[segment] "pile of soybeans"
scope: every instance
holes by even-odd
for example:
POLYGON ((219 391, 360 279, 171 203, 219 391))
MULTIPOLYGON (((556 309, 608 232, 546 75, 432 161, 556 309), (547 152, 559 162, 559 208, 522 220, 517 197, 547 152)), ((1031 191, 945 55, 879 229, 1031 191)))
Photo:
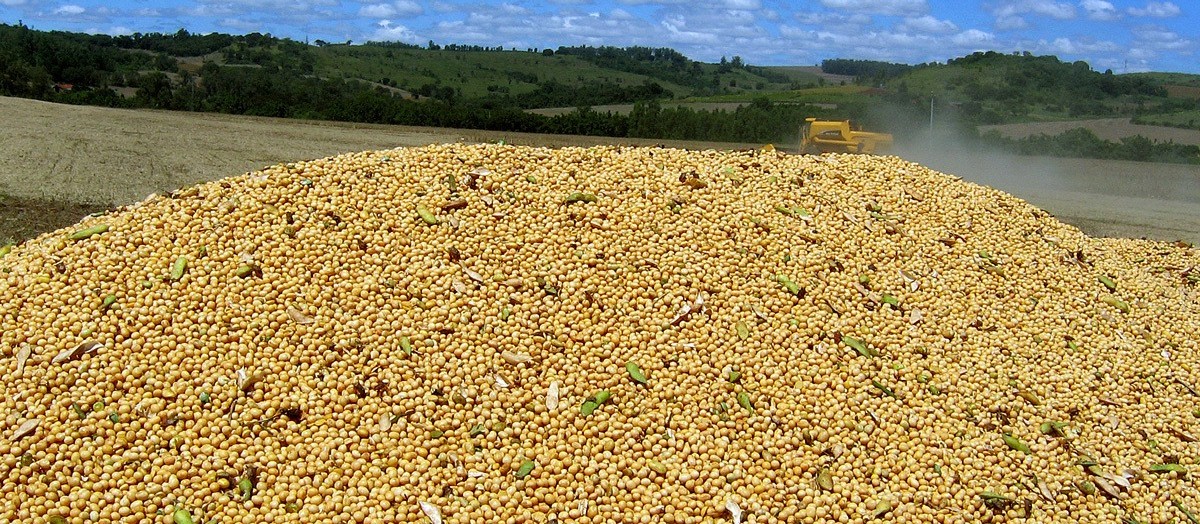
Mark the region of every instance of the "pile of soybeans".
POLYGON ((316 523, 320 522, 587 523, 1031 522, 1198 523, 1200 463, 1200 256, 1194 248, 1158 242, 1091 238, 1014 197, 894 158, 849 155, 791 156, 769 150, 728 152, 619 147, 549 149, 490 145, 444 145, 359 153, 282 165, 156 197, 1 251, 0 272, 0 522, 316 523))

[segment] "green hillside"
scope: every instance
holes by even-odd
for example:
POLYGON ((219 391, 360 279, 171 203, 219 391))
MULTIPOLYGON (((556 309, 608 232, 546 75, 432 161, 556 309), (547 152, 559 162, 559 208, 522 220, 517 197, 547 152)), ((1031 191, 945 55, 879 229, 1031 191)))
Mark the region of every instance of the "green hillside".
MULTIPOLYGON (((908 136, 912 122, 924 120, 932 96, 949 122, 961 122, 970 134, 978 124, 1122 116, 1132 116, 1144 122, 1187 127, 1196 126, 1200 92, 1195 75, 1152 74, 1124 75, 1094 71, 1084 62, 1067 63, 1052 56, 983 52, 937 64, 907 65, 852 59, 825 59, 816 73, 812 67, 764 67, 747 64, 737 55, 714 63, 697 62, 669 48, 568 46, 539 50, 517 50, 476 46, 372 42, 356 45, 316 41, 313 45, 256 33, 195 35, 185 31, 114 36, 32 30, 26 27, 0 24, 0 94, 77 104, 226 113, 276 117, 531 132, 715 141, 795 143, 804 117, 852 119, 868 128, 908 136), (617 113, 590 109, 619 105, 630 109, 617 113), (531 112, 541 108, 578 108, 568 112, 531 112)), ((1070 137, 1072 154, 1108 154, 1115 146, 1086 137, 1070 137)), ((1164 154, 1137 157, 1190 159, 1197 155, 1165 143, 1164 154)), ((1040 142, 1024 149, 1042 154, 1056 145, 1040 142)))

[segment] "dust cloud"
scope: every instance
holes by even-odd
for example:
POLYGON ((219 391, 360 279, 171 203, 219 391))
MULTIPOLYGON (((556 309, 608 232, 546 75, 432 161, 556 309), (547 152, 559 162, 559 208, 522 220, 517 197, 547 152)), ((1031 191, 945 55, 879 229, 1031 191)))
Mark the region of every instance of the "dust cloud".
POLYGON ((1108 160, 1020 156, 984 146, 972 138, 968 128, 935 113, 932 128, 927 115, 915 120, 910 109, 892 114, 906 124, 892 130, 897 139, 892 154, 942 172, 1013 194, 1094 236, 1128 237, 1200 243, 1200 166, 1108 160))

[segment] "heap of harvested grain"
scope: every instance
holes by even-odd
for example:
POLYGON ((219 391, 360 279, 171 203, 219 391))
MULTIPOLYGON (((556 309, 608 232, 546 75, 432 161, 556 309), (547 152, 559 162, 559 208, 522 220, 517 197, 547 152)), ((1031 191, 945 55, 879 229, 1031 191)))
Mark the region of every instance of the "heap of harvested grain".
POLYGON ((1093 239, 1008 195, 892 158, 629 148, 560 149, 450 145, 353 154, 279 166, 159 197, 16 246, 0 262, 0 432, 0 520, 28 522, 472 522, 1025 522, 1194 522, 1200 498, 1189 475, 1199 467, 1200 305, 1196 250, 1155 242, 1093 239))

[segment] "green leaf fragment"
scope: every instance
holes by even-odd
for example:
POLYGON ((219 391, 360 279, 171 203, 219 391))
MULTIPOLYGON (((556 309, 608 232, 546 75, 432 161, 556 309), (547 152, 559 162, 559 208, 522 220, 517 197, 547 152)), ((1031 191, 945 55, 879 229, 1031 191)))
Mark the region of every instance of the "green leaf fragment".
POLYGON ((754 407, 749 396, 745 391, 737 393, 737 401, 740 406, 749 411, 754 412, 754 407))
POLYGON ((1114 281, 1106 275, 1100 274, 1097 279, 1107 288, 1111 291, 1116 291, 1116 285, 1114 281))
POLYGON ((10 253, 13 246, 12 244, 6 244, 0 247, 0 259, 4 258, 4 257, 10 253))
POLYGON ((566 203, 593 203, 597 201, 597 197, 595 194, 579 192, 573 192, 565 199, 566 203))
POLYGON ((742 377, 742 373, 735 371, 730 371, 729 376, 728 374, 727 380, 732 383, 739 383, 742 377))
POLYGON ((253 496, 254 488, 252 480, 247 477, 242 477, 238 483, 238 491, 243 500, 249 500, 253 496))
POLYGON ((822 468, 819 472, 816 478, 816 482, 817 486, 826 491, 833 491, 833 484, 831 472, 826 468, 822 468))
POLYGON ((1178 509, 1185 514, 1191 524, 1200 524, 1200 519, 1199 519, 1181 503, 1174 499, 1171 500, 1172 505, 1178 509))
POLYGON ((648 465, 650 469, 661 475, 666 474, 667 469, 665 465, 659 461, 654 459, 648 460, 648 465))
POLYGON ((864 342, 856 338, 844 335, 842 338, 842 342, 848 346, 856 350, 861 355, 868 358, 871 358, 880 354, 873 349, 869 348, 864 342))
POLYGON ((171 281, 179 281, 183 276, 188 266, 188 259, 184 256, 179 256, 171 266, 169 276, 171 281))
POLYGON ((1014 499, 997 493, 992 491, 984 491, 979 496, 989 508, 998 509, 1002 509, 1007 507, 1013 503, 1014 499))
POLYGON ((878 389, 886 395, 892 398, 896 398, 896 395, 893 390, 881 383, 875 380, 872 380, 872 385, 878 389))
POLYGON ((114 305, 117 300, 116 295, 108 294, 103 299, 101 309, 106 310, 110 308, 114 305))
POLYGON ((247 278, 255 274, 258 268, 253 264, 242 264, 236 269, 234 273, 236 277, 243 278, 247 278))
POLYGON ((881 301, 894 307, 898 307, 899 303, 897 298, 887 293, 883 293, 881 301))
POLYGON ((1028 455, 1032 453, 1031 449, 1025 443, 1009 434, 1006 433, 1002 435, 1004 441, 1011 449, 1023 452, 1028 455))
POLYGON ((79 230, 71 234, 69 238, 76 241, 86 239, 94 235, 103 233, 109 231, 109 226, 106 224, 100 224, 98 225, 79 230))
POLYGON ((518 469, 516 473, 516 478, 520 479, 524 479, 532 472, 535 467, 535 463, 530 460, 525 460, 518 469))
POLYGON ((119 423, 120 419, 119 413, 115 412, 110 412, 108 419, 113 423, 119 423))
POLYGON ((1039 424, 1039 430, 1042 434, 1060 437, 1067 437, 1065 430, 1070 424, 1066 422, 1051 421, 1047 421, 1039 424))
POLYGON ((192 516, 188 510, 182 508, 178 508, 173 512, 172 517, 174 524, 195 524, 192 516))
POLYGON ((476 424, 470 428, 469 433, 468 431, 469 436, 474 437, 482 434, 486 431, 483 424, 476 424))
POLYGON ((747 324, 743 321, 738 321, 735 325, 735 327, 738 337, 743 340, 748 339, 750 334, 747 324))
POLYGON ((777 281, 790 293, 796 295, 800 294, 801 289, 798 285, 785 275, 779 273, 776 277, 777 281))
POLYGON ((400 345, 401 349, 406 355, 411 356, 413 353, 413 348, 411 340, 408 336, 401 336, 400 341, 400 345))
POLYGON ((444 436, 444 431, 440 430, 432 430, 430 433, 430 438, 433 439, 438 439, 444 436))
POLYGON ((416 210, 420 218, 428 225, 437 225, 439 222, 438 218, 433 214, 429 208, 422 204, 417 204, 416 210))
POLYGON ((586 416, 592 414, 600 405, 605 403, 611 398, 612 394, 611 391, 603 390, 587 398, 581 407, 581 413, 586 416))
POLYGON ((1162 473, 1172 472, 1183 473, 1187 473, 1187 469, 1182 465, 1175 463, 1166 463, 1162 464, 1155 464, 1150 466, 1149 469, 1151 472, 1162 473))
POLYGON ((604 390, 597 393, 594 398, 597 404, 603 404, 611 398, 612 394, 609 390, 604 390))
POLYGON ((1129 313, 1131 309, 1128 303, 1112 295, 1106 295, 1101 298, 1101 302, 1120 310, 1124 313, 1129 313))
POLYGON ((501 310, 500 317, 502 321, 507 321, 511 314, 511 307, 505 305, 501 310))
POLYGON ((626 369, 632 379, 641 384, 647 384, 647 379, 640 367, 634 362, 631 361, 626 363, 626 369))
POLYGON ((47 524, 67 524, 68 521, 63 517, 58 515, 51 515, 47 520, 47 524))

